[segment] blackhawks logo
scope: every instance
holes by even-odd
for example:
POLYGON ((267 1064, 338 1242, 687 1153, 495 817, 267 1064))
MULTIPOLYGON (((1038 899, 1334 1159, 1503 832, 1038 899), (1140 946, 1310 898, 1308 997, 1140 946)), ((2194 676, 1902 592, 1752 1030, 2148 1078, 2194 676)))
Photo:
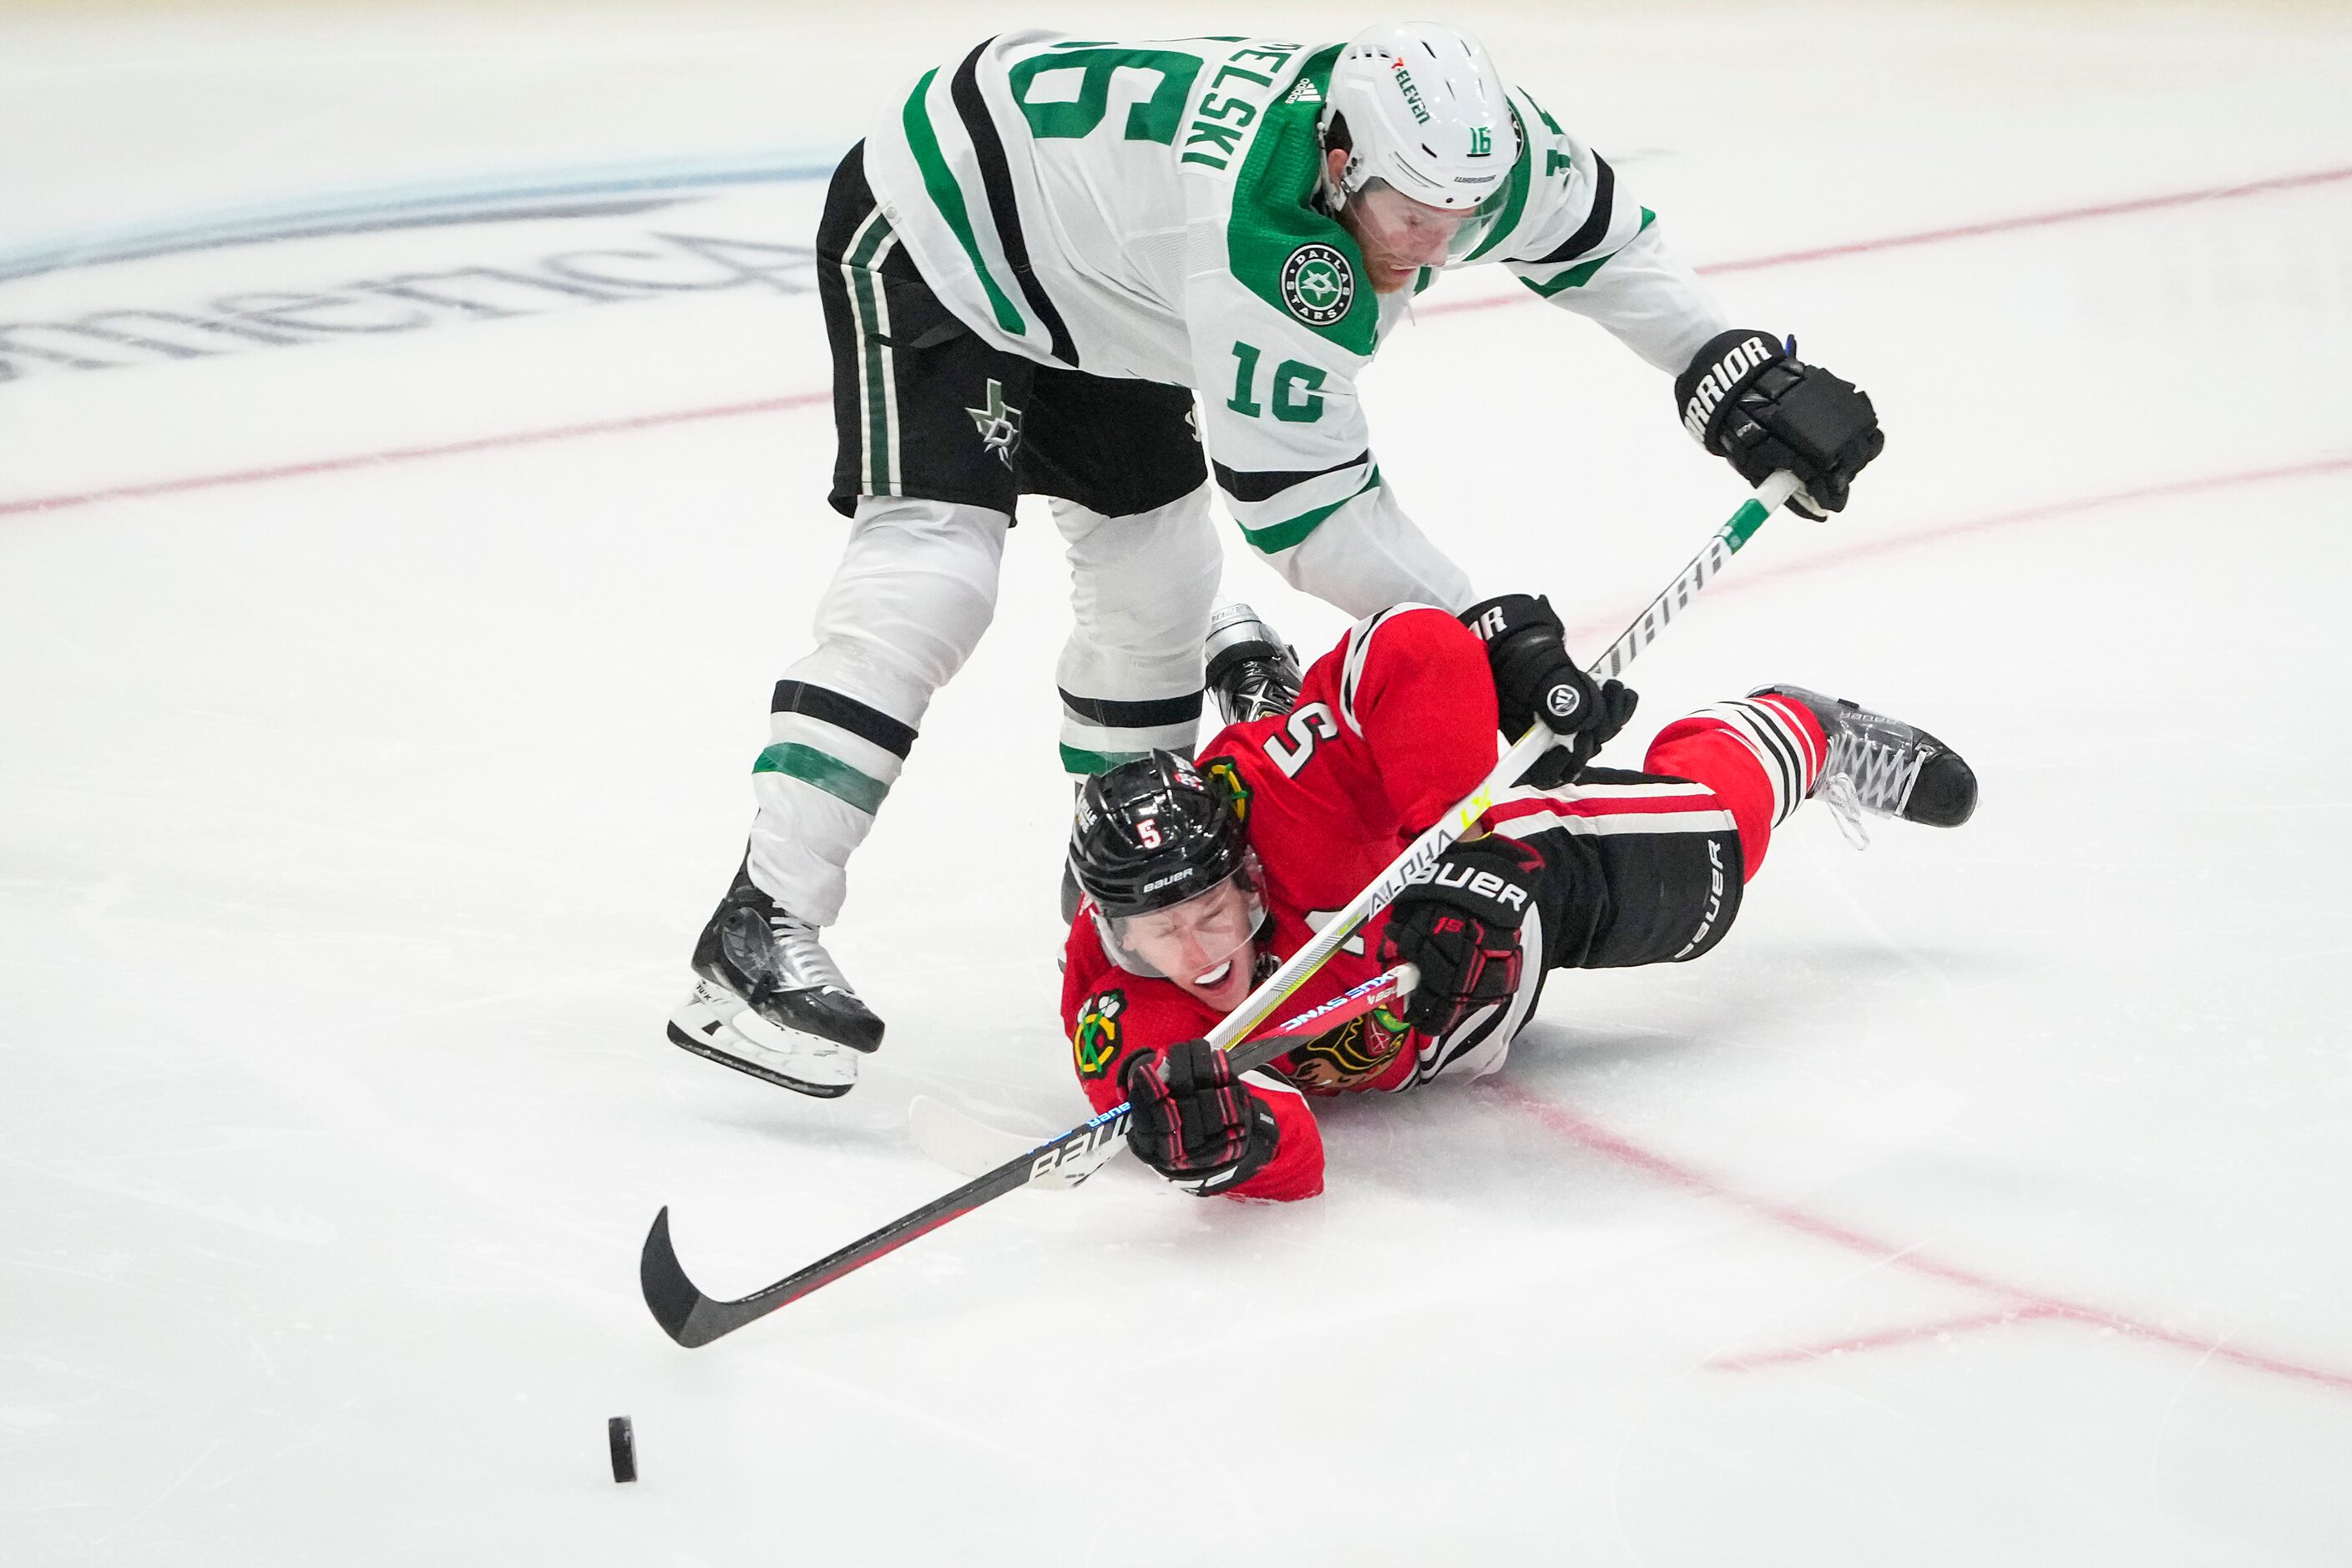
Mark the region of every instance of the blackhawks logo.
POLYGON ((1090 998, 1082 1010, 1073 1042, 1076 1068, 1083 1078, 1090 1079, 1102 1077, 1118 1054, 1120 1030, 1118 1019, 1125 1005, 1123 992, 1113 988, 1090 998))
POLYGON ((1369 1086, 1388 1069, 1404 1043, 1409 1026, 1383 1006, 1294 1048, 1276 1070, 1295 1087, 1309 1094, 1333 1094, 1369 1086))
POLYGON ((1313 326, 1327 326, 1345 316, 1352 301, 1355 281, 1350 265, 1344 255, 1330 246, 1313 242, 1296 248, 1284 266, 1280 277, 1281 294, 1286 306, 1297 318, 1313 326))

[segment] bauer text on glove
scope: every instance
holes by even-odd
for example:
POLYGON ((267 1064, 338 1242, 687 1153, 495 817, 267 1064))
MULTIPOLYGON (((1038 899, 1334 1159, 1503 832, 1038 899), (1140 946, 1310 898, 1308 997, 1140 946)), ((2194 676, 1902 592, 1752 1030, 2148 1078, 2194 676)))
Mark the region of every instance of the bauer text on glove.
POLYGON ((1492 836, 1454 845, 1440 858, 1431 879, 1408 885, 1393 902, 1382 939, 1381 961, 1385 966, 1410 962, 1421 969, 1421 980, 1402 1010, 1406 1020, 1426 1035, 1444 1035, 1480 1008, 1508 1001, 1519 984, 1523 961, 1519 927, 1534 902, 1544 863, 1538 851, 1519 840, 1492 836))

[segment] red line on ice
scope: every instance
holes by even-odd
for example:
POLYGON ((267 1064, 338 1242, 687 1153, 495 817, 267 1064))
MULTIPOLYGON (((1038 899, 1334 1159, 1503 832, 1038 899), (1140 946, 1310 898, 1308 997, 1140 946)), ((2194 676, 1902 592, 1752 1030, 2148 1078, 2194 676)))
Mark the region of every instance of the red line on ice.
POLYGON ((1848 1338, 1757 1352, 1712 1358, 1706 1364, 1716 1370, 1746 1371, 1795 1363, 1852 1352, 1915 1342, 2018 1322, 2050 1319, 2059 1315, 2035 1306, 1993 1310, 1890 1329, 1848 1338))
MULTIPOLYGON (((1885 1265, 1996 1296, 2016 1305, 2015 1316, 2066 1320, 2179 1348, 2290 1379, 2352 1394, 2352 1373, 2263 1354, 2162 1327, 1936 1259, 1915 1248, 1902 1247, 1806 1209, 1747 1192, 1664 1155, 1639 1146, 1568 1108, 1543 1099, 1506 1080, 1488 1090, 1570 1142, 1688 1193, 1747 1210, 1796 1233, 1885 1265)), ((1807 1352, 1738 1359, 1744 1366, 1795 1359, 1841 1348, 1867 1349, 1952 1329, 1947 1322, 1915 1331, 1868 1335, 1807 1352)), ((1988 1321, 1964 1320, 1969 1327, 1988 1326, 1988 1321)))
POLYGON ((733 405, 619 418, 413 447, 107 489, 76 494, 0 502, 0 516, 66 509, 110 500, 139 499, 460 455, 749 415, 783 411, 831 401, 830 391, 793 395, 733 405))
MULTIPOLYGON (((2338 168, 2245 183, 2027 215, 1743 259, 1699 265, 1695 269, 1703 276, 1744 272, 2011 232, 2276 193, 2352 180, 2352 168, 2338 168)), ((1436 302, 1416 309, 1416 316, 1432 316, 1536 302, 1538 296, 1523 289, 1481 299, 1436 302)))
MULTIPOLYGON (((289 465, 0 502, 0 517, 73 508, 110 500, 138 499, 457 455, 713 419, 801 408, 828 402, 830 392, 811 392, 735 405, 651 415, 289 465)), ((1891 249, 2312 187, 2352 179, 2352 166, 2029 215, 1762 257, 1702 265, 1696 270, 1706 275, 1755 270, 1891 249)), ((1433 316, 1533 302, 1535 295, 1518 289, 1495 298, 1433 303, 1417 313, 1433 316)))
MULTIPOLYGON (((2352 453, 2260 468, 2166 481, 2103 494, 2041 503, 1901 533, 1884 533, 1859 539, 1846 546, 1774 567, 1732 573, 1711 583, 1707 591, 1717 597, 1871 558, 1897 553, 1958 538, 2141 500, 2178 497, 2260 483, 2352 472, 2352 453)), ((1570 645, 1607 636, 1623 628, 1623 612, 1610 617, 1589 620, 1569 629, 1570 645)))

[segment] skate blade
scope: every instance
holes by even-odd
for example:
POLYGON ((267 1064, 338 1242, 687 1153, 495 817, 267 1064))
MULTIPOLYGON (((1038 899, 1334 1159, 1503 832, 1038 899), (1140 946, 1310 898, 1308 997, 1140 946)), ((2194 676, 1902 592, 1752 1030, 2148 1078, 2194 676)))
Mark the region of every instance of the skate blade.
POLYGON ((1864 821, 1865 808, 1862 804, 1850 775, 1842 772, 1828 776, 1820 791, 1840 830, 1851 847, 1858 852, 1866 851, 1870 846, 1869 831, 1864 821))
POLYGON ((782 1028, 742 1007, 731 1017, 705 994, 708 986, 698 986, 695 996, 667 1021, 667 1035, 672 1043, 712 1061, 793 1091, 817 1098, 837 1098, 856 1087, 856 1057, 847 1047, 782 1028))

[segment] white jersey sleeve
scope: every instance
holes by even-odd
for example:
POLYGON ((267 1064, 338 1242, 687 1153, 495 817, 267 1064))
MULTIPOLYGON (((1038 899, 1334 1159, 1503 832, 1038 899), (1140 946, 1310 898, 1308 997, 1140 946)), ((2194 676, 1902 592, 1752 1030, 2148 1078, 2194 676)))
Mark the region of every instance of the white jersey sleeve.
POLYGON ((1655 215, 1624 192, 1606 159, 1568 132, 1530 96, 1516 89, 1511 96, 1523 140, 1523 156, 1511 175, 1496 221, 1468 259, 1501 261, 1540 298, 1599 322, 1652 365, 1672 375, 1681 374, 1699 347, 1730 324, 1711 294, 1659 235, 1655 215))

